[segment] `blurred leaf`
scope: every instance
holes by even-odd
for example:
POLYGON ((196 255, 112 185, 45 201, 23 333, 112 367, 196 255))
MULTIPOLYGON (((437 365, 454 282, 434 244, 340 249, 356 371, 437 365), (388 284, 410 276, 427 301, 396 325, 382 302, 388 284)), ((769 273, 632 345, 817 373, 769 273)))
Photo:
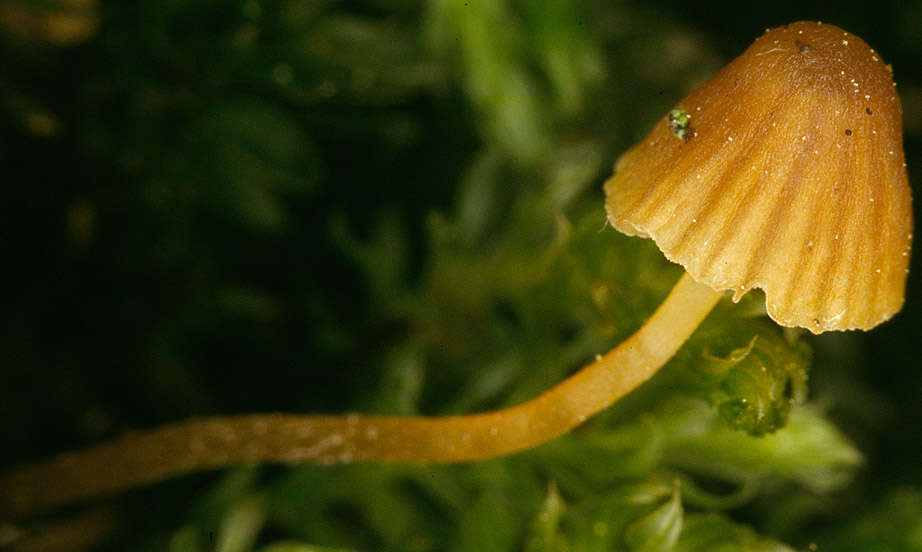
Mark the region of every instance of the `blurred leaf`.
POLYGON ((369 289, 383 306, 389 304, 401 293, 407 274, 409 254, 405 227, 393 212, 382 212, 376 222, 371 238, 366 242, 361 241, 353 235, 343 217, 333 217, 329 232, 336 246, 361 269, 369 289))
POLYGON ((243 502, 247 500, 253 493, 259 472, 258 468, 251 466, 246 466, 227 471, 219 481, 205 493, 198 498, 192 509, 192 517, 198 520, 202 528, 216 528, 220 526, 223 520, 243 502))
POLYGON ((566 525, 571 528, 573 549, 588 552, 599 552, 624 549, 627 537, 625 531, 630 524, 640 521, 637 531, 635 544, 644 545, 640 541, 651 535, 645 528, 642 519, 669 501, 675 490, 673 485, 657 478, 649 478, 645 480, 629 481, 613 486, 604 486, 605 492, 581 507, 575 504, 568 511, 565 520, 566 525))
POLYGON ((190 194, 209 207, 218 209, 221 216, 246 224, 256 230, 278 232, 287 225, 289 214, 283 200, 284 195, 306 193, 315 186, 319 175, 306 137, 290 117, 272 107, 252 102, 223 104, 193 122, 185 133, 188 146, 198 150, 198 155, 204 162, 198 166, 187 166, 192 176, 190 194))
POLYGON ((532 521, 529 535, 525 547, 525 552, 562 552, 569 549, 559 534, 558 529, 560 518, 565 506, 558 492, 555 484, 551 482, 548 486, 547 496, 541 509, 532 521))
POLYGON ((255 496, 249 496, 234 507, 223 521, 216 535, 215 542, 215 552, 247 552, 252 549, 265 522, 267 513, 264 498, 255 496))
POLYGON ((442 84, 444 80, 444 69, 434 60, 424 59, 413 34, 395 24, 394 20, 379 19, 324 9, 327 2, 297 0, 286 3, 280 16, 278 34, 269 39, 279 40, 285 61, 273 71, 273 81, 296 102, 306 104, 341 96, 373 105, 389 104, 405 100, 408 96, 442 84), (279 67, 286 67, 283 73, 279 73, 279 67))
POLYGON ((509 497, 503 495, 493 490, 484 490, 460 517, 458 540, 452 543, 451 549, 459 551, 475 550, 492 551, 511 550, 516 540, 516 524, 510 513, 509 497))
POLYGON ((203 541, 200 530, 196 527, 190 525, 183 528, 174 533, 170 540, 169 547, 170 552, 205 552, 207 549, 203 541))
POLYGON ((665 426, 671 435, 667 457, 672 464, 697 472, 710 475, 736 476, 739 480, 762 475, 774 475, 792 480, 818 493, 830 492, 846 484, 862 461, 862 456, 839 430, 811 409, 802 407, 792 409, 789 422, 784 429, 763 437, 751 437, 733 430, 719 421, 712 410, 688 404, 677 408, 668 417, 665 426))
POLYGON ((682 530, 684 513, 682 506, 678 485, 676 485, 671 497, 662 505, 642 518, 631 523, 625 532, 625 541, 631 551, 640 552, 664 552, 672 550, 682 530))
POLYGON ((457 205, 456 223, 460 239, 467 244, 474 245, 495 226, 501 216, 503 192, 503 160, 498 151, 487 150, 478 154, 462 180, 457 205))
POLYGON ((532 0, 519 3, 525 12, 532 35, 536 56, 554 86, 558 101, 563 112, 569 114, 578 111, 583 105, 588 85, 601 81, 603 69, 601 53, 591 39, 591 35, 585 32, 586 22, 577 4, 550 0, 532 0))
POLYGON ((686 517, 682 533, 674 548, 674 552, 794 552, 792 548, 771 540, 761 538, 747 527, 736 524, 727 518, 716 514, 691 514, 686 517))
POLYGON ((533 452, 539 464, 564 488, 588 495, 601 488, 605 488, 626 478, 641 477, 652 472, 661 461, 665 443, 663 432, 650 416, 644 416, 638 423, 625 425, 603 431, 586 431, 579 438, 567 436, 540 447, 533 452))
POLYGON ((464 88, 478 112, 480 125, 487 139, 509 153, 520 162, 533 163, 550 148, 551 127, 543 104, 546 100, 531 75, 525 70, 523 61, 526 54, 521 23, 507 6, 506 0, 493 2, 470 2, 462 0, 433 0, 429 3, 427 15, 427 33, 434 48, 443 53, 448 52, 459 57, 462 70, 464 88))
POLYGON ((382 377, 376 393, 377 399, 373 401, 371 411, 375 413, 394 415, 410 415, 417 414, 419 410, 418 403, 424 381, 425 367, 425 356, 418 344, 410 343, 397 348, 384 359, 382 377))

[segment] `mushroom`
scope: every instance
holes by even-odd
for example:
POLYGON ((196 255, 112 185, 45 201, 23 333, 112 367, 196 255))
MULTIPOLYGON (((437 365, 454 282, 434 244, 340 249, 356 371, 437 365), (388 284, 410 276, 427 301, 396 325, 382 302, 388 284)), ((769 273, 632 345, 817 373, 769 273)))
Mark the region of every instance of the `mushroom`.
POLYGON ((191 471, 242 462, 471 461, 525 450, 565 433, 646 381, 674 355, 728 289, 736 300, 755 287, 764 290, 768 315, 783 326, 802 326, 815 333, 831 330, 869 329, 894 315, 903 302, 912 231, 911 200, 902 148, 901 109, 888 66, 860 39, 832 25, 802 22, 770 30, 706 84, 686 97, 636 146, 619 158, 613 175, 604 185, 610 224, 624 233, 652 238, 668 259, 683 265, 687 271, 652 317, 625 342, 542 395, 514 407, 480 414, 444 417, 249 415, 182 422, 14 471, 0 477, 0 512, 20 515, 67 502, 141 485, 191 471))
POLYGON ((902 149, 901 109, 889 68, 865 42, 835 26, 802 21, 769 31, 707 83, 680 102, 674 111, 688 116, 681 140, 676 132, 676 115, 656 125, 648 137, 617 160, 615 174, 605 183, 607 213, 612 226, 626 234, 651 237, 667 258, 684 266, 691 277, 716 291, 733 290, 735 301, 755 287, 764 290, 768 315, 782 326, 806 328, 815 333, 832 330, 869 329, 890 318, 902 307, 913 225, 910 195, 902 149))

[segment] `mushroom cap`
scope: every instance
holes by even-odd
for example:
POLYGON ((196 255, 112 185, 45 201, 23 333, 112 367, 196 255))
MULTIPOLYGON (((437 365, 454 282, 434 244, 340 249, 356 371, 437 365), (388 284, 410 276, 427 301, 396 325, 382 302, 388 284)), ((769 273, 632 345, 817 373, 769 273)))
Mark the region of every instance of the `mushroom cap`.
POLYGON ((619 158, 613 175, 604 185, 609 222, 622 233, 652 238, 668 259, 683 265, 693 278, 719 291, 734 290, 734 301, 754 287, 764 290, 768 315, 780 325, 803 327, 815 333, 831 330, 870 329, 894 315, 903 305, 913 227, 911 197, 902 147, 901 108, 890 69, 863 40, 830 24, 800 22, 769 30, 717 75, 677 104, 670 117, 663 117, 646 138, 619 158))

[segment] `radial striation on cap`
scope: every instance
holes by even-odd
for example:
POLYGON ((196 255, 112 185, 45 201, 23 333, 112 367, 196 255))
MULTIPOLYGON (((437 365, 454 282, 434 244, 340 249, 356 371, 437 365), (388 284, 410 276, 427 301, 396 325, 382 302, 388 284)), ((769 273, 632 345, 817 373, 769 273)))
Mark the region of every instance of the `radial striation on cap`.
POLYGON ((764 289, 768 314, 781 325, 804 327, 815 333, 831 330, 868 329, 890 318, 902 307, 912 235, 912 208, 902 145, 901 108, 889 66, 863 40, 832 25, 804 21, 769 30, 711 80, 677 104, 676 109, 689 115, 680 138, 665 116, 646 138, 618 159, 613 176, 605 183, 606 207, 611 224, 625 234, 651 237, 670 260, 682 264, 692 277, 718 290, 734 290, 736 300, 752 288, 764 289))

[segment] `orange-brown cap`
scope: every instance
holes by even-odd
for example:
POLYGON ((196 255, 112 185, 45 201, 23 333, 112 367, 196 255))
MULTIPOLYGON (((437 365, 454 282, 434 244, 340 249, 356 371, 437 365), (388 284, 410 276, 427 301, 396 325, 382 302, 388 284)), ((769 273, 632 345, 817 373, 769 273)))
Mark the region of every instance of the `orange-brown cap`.
POLYGON ((611 225, 624 233, 652 238, 670 260, 682 264, 693 278, 718 290, 735 290, 735 300, 754 287, 764 289, 768 314, 781 325, 804 327, 815 333, 831 330, 868 329, 890 318, 903 304, 913 225, 910 192, 902 147, 901 108, 889 66, 863 40, 832 25, 802 21, 768 31, 712 79, 679 103, 671 116, 660 121, 646 138, 618 159, 613 176, 605 183, 606 207, 611 225))

